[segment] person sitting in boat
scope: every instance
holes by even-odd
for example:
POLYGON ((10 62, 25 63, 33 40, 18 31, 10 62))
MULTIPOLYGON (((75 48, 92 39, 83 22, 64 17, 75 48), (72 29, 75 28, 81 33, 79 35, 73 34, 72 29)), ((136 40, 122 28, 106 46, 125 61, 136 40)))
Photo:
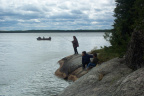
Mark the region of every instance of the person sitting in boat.
POLYGON ((38 37, 38 39, 41 39, 41 37, 38 37))
POLYGON ((43 38, 44 39, 45 39, 44 35, 43 38))

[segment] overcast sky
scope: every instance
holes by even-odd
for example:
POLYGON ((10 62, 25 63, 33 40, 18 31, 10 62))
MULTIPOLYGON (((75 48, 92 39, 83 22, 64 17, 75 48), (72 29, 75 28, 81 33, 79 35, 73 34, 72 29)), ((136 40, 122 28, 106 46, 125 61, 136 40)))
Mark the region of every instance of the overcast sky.
POLYGON ((74 29, 72 30, 79 29, 108 29, 112 28, 113 21, 114 19, 113 15, 113 11, 115 7, 115 0, 0 0, 0 30, 34 30, 32 29, 39 30, 49 30, 60 29, 69 30, 74 29))

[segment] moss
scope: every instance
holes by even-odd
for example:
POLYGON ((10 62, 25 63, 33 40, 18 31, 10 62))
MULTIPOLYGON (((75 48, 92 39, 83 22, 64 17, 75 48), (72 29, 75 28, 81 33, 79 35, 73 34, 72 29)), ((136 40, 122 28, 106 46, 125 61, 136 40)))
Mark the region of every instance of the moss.
POLYGON ((120 57, 120 54, 119 54, 115 52, 114 52, 112 47, 103 47, 105 48, 94 50, 92 50, 91 53, 97 53, 98 55, 99 63, 101 63, 112 59, 118 57, 120 57))

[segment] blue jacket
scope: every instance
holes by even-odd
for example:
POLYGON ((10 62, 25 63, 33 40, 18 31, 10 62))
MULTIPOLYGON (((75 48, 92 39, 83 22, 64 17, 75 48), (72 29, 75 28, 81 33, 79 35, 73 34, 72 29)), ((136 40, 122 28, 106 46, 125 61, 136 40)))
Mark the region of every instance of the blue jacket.
POLYGON ((86 64, 90 63, 90 58, 93 58, 93 55, 86 54, 85 56, 82 56, 82 64, 86 64))

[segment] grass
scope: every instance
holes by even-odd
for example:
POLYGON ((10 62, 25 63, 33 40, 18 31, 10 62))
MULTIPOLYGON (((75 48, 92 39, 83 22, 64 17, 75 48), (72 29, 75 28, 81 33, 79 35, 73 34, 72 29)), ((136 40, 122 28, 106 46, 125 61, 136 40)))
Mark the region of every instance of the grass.
POLYGON ((91 53, 97 53, 98 55, 99 63, 102 63, 112 59, 120 56, 118 53, 114 52, 112 47, 105 47, 101 49, 92 50, 91 53))

